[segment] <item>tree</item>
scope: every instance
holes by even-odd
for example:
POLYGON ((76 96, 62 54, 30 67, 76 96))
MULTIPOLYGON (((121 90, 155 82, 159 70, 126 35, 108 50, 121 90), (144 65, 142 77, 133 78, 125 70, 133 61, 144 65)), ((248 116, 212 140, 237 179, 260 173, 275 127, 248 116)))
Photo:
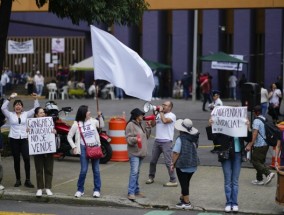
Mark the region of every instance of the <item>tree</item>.
MULTIPOLYGON (((49 12, 56 14, 60 18, 67 18, 71 19, 72 23, 78 25, 80 21, 86 21, 89 25, 95 22, 106 24, 110 26, 114 23, 126 25, 138 24, 141 20, 143 15, 144 10, 146 10, 149 5, 143 0, 35 0, 36 4, 39 8, 48 3, 49 3, 49 12)), ((12 4, 13 0, 0 0, 0 66, 0 70, 2 72, 5 55, 6 43, 9 26, 12 4)))

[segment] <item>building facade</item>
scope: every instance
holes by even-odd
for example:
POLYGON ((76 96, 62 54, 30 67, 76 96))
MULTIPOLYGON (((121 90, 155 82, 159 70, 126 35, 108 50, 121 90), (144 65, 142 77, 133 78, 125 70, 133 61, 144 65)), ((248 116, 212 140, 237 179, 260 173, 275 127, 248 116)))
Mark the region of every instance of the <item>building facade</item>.
MULTIPOLYGON (((234 72, 239 79, 243 72, 250 82, 263 82, 268 89, 271 83, 275 82, 278 76, 282 76, 283 70, 283 28, 284 24, 283 9, 223 9, 221 10, 198 10, 198 32, 197 56, 203 56, 222 51, 229 54, 243 55, 248 64, 243 66, 243 71, 234 72)), ((153 10, 144 12, 143 20, 140 26, 122 26, 114 25, 110 27, 102 25, 97 26, 112 33, 122 42, 137 52, 145 59, 171 65, 172 69, 159 71, 161 94, 164 98, 170 96, 173 82, 182 78, 184 72, 192 73, 193 69, 194 10, 153 10)), ((26 13, 18 12, 12 13, 8 36, 12 40, 24 41, 30 39, 38 40, 34 55, 7 55, 5 64, 15 71, 24 72, 29 72, 39 69, 48 76, 53 76, 57 66, 51 67, 45 60, 45 54, 51 52, 50 38, 65 38, 65 52, 58 55, 60 65, 68 66, 76 61, 80 61, 92 55, 91 50, 90 28, 86 23, 82 23, 78 26, 72 25, 70 20, 57 18, 55 15, 44 12, 39 13, 33 12, 26 13), (22 57, 27 59, 26 63, 19 63, 22 57)), ((223 93, 223 97, 227 97, 228 79, 230 71, 222 70, 213 70, 210 63, 197 61, 197 73, 209 72, 213 77, 212 81, 214 89, 220 89, 223 93)))

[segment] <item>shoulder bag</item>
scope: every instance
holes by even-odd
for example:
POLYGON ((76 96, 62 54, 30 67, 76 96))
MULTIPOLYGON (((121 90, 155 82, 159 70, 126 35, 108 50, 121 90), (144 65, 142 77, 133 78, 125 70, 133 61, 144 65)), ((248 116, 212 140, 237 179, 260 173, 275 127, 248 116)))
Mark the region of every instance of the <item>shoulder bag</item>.
POLYGON ((77 121, 80 133, 81 136, 86 148, 86 157, 90 159, 99 159, 103 157, 103 154, 100 146, 88 146, 86 143, 80 127, 78 122, 77 121))

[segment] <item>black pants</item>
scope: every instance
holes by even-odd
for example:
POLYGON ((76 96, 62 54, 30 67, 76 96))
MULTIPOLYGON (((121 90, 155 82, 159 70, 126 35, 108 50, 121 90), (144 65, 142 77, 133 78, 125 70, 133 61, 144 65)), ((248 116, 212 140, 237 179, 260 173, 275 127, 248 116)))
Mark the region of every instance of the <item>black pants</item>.
POLYGON ((28 140, 26 139, 17 139, 9 138, 10 143, 14 160, 14 170, 16 175, 16 179, 19 180, 21 179, 20 168, 20 155, 22 154, 23 159, 24 161, 26 177, 26 180, 30 180, 30 158, 29 153, 28 140))
POLYGON ((176 171, 178 179, 180 183, 181 189, 181 194, 184 196, 188 196, 189 194, 189 187, 191 178, 194 173, 194 172, 189 173, 185 172, 183 172, 178 168, 176 168, 176 171))
POLYGON ((205 110, 205 106, 207 101, 210 103, 208 104, 212 103, 211 96, 209 93, 203 93, 203 104, 202 109, 205 110))

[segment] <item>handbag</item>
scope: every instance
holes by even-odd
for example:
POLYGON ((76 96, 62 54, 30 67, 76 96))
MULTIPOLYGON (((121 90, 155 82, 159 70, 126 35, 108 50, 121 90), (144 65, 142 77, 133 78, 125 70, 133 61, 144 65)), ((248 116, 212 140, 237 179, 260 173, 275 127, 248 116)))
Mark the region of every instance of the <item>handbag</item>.
POLYGON ((212 126, 208 126, 206 127, 207 139, 210 140, 214 140, 214 136, 212 132, 212 126))
POLYGON ((218 161, 221 162, 225 161, 226 160, 230 159, 230 149, 226 149, 228 150, 223 150, 219 152, 218 153, 218 161))
POLYGON ((80 134, 86 147, 86 157, 89 159, 99 159, 103 157, 103 154, 100 146, 88 146, 85 141, 84 137, 82 133, 81 128, 78 122, 78 126, 79 128, 80 134))

